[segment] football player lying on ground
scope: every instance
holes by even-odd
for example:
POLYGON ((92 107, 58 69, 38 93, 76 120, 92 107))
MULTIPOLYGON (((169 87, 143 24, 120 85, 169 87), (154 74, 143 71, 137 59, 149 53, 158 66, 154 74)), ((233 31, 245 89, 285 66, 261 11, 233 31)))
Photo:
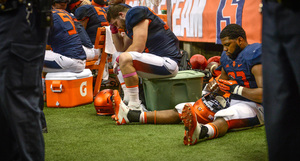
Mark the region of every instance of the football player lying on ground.
POLYGON ((220 78, 217 82, 220 89, 230 95, 231 101, 228 108, 226 98, 215 96, 220 96, 215 94, 216 86, 216 81, 210 82, 206 88, 213 93, 204 96, 193 105, 190 103, 185 104, 182 110, 181 117, 178 113, 181 105, 180 104, 176 106, 176 111, 170 112, 173 110, 141 113, 138 113, 128 108, 121 100, 118 91, 114 90, 114 100, 115 112, 117 124, 123 124, 136 121, 151 123, 180 123, 180 117, 184 123, 185 128, 184 145, 191 145, 196 144, 199 139, 211 139, 223 136, 231 129, 237 129, 251 127, 261 125, 264 123, 263 116, 263 108, 261 104, 262 100, 262 68, 260 59, 261 57, 261 44, 256 44, 248 45, 245 32, 239 25, 234 24, 226 26, 220 35, 224 50, 221 57, 222 70, 220 78), (206 110, 204 114, 207 117, 203 117, 201 112, 202 108, 206 110), (165 115, 170 115, 173 114, 175 116, 164 119, 165 115), (223 108, 214 108, 220 106, 223 108), (233 80, 229 79, 233 76, 233 80))

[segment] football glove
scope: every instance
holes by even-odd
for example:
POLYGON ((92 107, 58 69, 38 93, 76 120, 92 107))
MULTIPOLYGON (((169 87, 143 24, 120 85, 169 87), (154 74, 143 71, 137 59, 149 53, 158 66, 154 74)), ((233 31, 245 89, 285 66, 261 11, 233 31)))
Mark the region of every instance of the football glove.
POLYGON ((218 81, 219 87, 220 89, 225 92, 239 95, 242 95, 242 91, 244 87, 243 87, 239 85, 238 84, 236 80, 225 80, 219 79, 219 83, 218 81))
POLYGON ((208 93, 214 93, 218 92, 219 89, 218 84, 214 78, 213 80, 206 84, 206 85, 203 90, 204 94, 205 92, 208 93))

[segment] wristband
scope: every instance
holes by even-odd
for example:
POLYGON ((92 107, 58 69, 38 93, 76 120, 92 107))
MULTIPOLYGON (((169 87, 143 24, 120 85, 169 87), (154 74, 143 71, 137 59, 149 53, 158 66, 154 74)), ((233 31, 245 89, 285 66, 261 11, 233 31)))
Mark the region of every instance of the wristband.
POLYGON ((210 68, 210 72, 213 73, 213 68, 217 66, 216 64, 212 65, 210 68))
POLYGON ((242 97, 242 92, 244 87, 237 85, 234 89, 232 93, 234 94, 241 95, 242 97))

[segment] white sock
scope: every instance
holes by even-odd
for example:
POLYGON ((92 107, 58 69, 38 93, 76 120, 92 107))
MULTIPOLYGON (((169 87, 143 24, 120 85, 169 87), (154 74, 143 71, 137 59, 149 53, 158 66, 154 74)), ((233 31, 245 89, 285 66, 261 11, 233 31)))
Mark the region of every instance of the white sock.
POLYGON ((131 107, 129 106, 137 107, 135 106, 140 105, 139 94, 139 89, 138 87, 135 87, 131 88, 127 88, 127 89, 129 96, 129 102, 128 106, 131 107))
POLYGON ((129 102, 129 93, 127 88, 125 84, 124 84, 122 85, 121 86, 124 94, 123 101, 125 102, 129 102))
POLYGON ((214 128, 210 125, 209 124, 207 124, 203 126, 206 126, 208 129, 208 133, 207 131, 208 138, 212 138, 215 134, 214 128))

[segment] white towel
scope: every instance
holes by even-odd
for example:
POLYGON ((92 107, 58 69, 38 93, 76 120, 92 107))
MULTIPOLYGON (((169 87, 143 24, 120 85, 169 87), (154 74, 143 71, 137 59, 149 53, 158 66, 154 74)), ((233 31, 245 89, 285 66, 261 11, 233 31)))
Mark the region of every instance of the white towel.
POLYGON ((110 29, 110 26, 105 26, 106 30, 106 34, 105 47, 105 52, 109 54, 113 54, 117 52, 117 51, 113 43, 112 36, 110 29))

